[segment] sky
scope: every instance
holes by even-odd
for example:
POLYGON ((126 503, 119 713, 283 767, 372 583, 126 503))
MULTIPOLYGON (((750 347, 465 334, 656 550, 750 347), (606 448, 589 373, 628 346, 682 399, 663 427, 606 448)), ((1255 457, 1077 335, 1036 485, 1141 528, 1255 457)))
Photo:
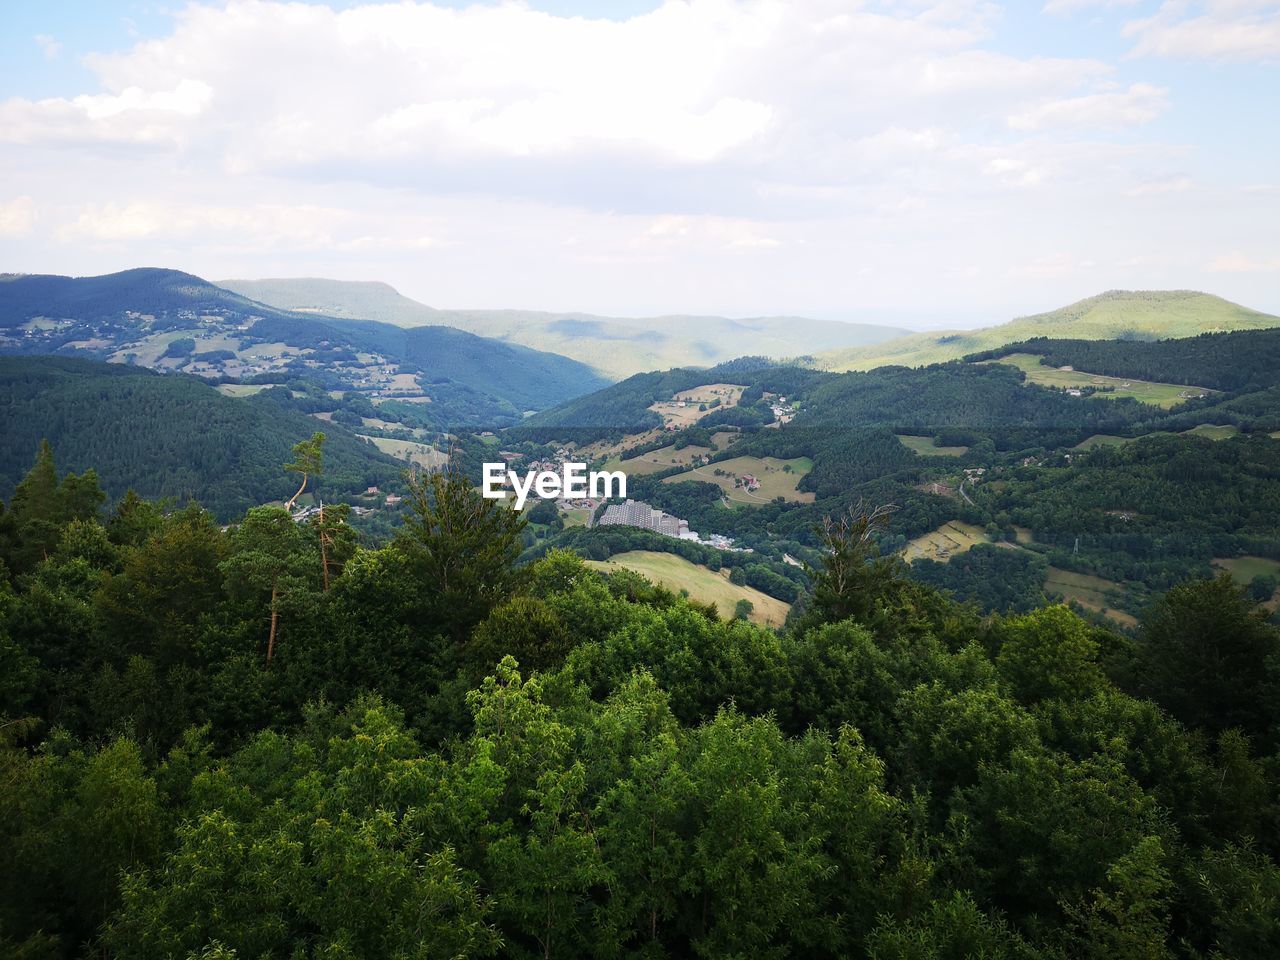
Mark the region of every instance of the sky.
POLYGON ((382 281, 431 306, 568 310, 634 316, 659 314, 796 315, 931 328, 988 324, 1057 307, 1108 289, 1200 289, 1280 315, 1280 0, 543 0, 539 2, 144 2, 0 0, 0 271, 94 275, 141 265, 179 268, 210 279, 309 276, 382 281))

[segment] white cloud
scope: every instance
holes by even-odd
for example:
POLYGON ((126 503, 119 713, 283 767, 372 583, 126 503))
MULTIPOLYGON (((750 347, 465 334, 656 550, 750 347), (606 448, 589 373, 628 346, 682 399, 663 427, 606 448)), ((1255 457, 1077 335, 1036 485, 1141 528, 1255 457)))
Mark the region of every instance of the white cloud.
POLYGON ((34 200, 29 196, 23 195, 7 203, 0 203, 0 238, 17 238, 29 234, 35 226, 38 218, 38 212, 34 200))
POLYGON ((1168 89, 1145 83, 1135 83, 1126 90, 1093 94, 1044 102, 1018 114, 1009 117, 1008 123, 1014 130, 1033 131, 1053 127, 1063 127, 1099 130, 1116 129, 1148 123, 1157 118, 1168 106, 1168 89))
POLYGON ((69 99, 56 98, 34 101, 14 97, 0 103, 0 142, 27 143, 92 140, 145 143, 165 142, 178 144, 184 141, 191 126, 209 104, 213 91, 209 85, 198 80, 184 79, 171 88, 147 90, 138 86, 128 86, 113 94, 86 94, 69 99))
MULTIPOLYGON (((548 307, 626 313, 661 311, 836 313, 853 304, 872 310, 922 303, 998 320, 1092 286, 1187 286, 1223 251, 1266 244, 1266 224, 1280 217, 1280 195, 1214 189, 1186 145, 1162 143, 1146 124, 1169 108, 1178 90, 1151 84, 1141 61, 1118 67, 1092 56, 1013 55, 995 48, 1001 10, 985 0, 670 0, 654 12, 621 22, 551 16, 517 2, 452 9, 424 3, 370 3, 339 11, 317 5, 233 0, 181 7, 168 34, 86 62, 98 81, 73 96, 43 99, 0 96, 0 184, 30 201, 31 217, 3 207, 0 249, 5 267, 90 273, 145 263, 174 265, 206 276, 321 275, 386 280, 435 305, 548 307)), ((1249 281, 1265 274, 1212 274, 1249 281)))
POLYGON ((1274 61, 1280 58, 1280 2, 1276 0, 1165 0, 1154 16, 1134 21, 1126 25, 1124 34, 1136 39, 1134 54, 1185 59, 1246 60, 1274 61))
POLYGON ((1043 7, 1043 11, 1050 14, 1061 15, 1071 14, 1085 9, 1126 7, 1135 5, 1140 0, 1047 0, 1043 7))

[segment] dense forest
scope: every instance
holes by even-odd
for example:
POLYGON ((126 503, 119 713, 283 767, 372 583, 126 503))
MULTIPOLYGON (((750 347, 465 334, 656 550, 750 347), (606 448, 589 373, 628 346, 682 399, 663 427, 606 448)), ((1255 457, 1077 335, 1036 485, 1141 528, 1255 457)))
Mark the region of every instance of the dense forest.
POLYGON ((1042 363, 1053 367, 1072 366, 1076 369, 1093 373, 1152 381, 1191 384, 1224 391, 1264 390, 1280 383, 1280 328, 1203 334, 1199 336, 1159 341, 1032 339, 973 356, 973 360, 991 359, 1022 352, 1042 355, 1042 363))
MULTIPOLYGON (((456 471, 412 479, 411 518, 389 544, 358 548, 338 506, 301 524, 278 508, 252 508, 225 531, 198 505, 169 510, 128 495, 108 510, 92 473, 61 476, 43 455, 0 514, 0 954, 18 958, 302 958, 477 957, 1270 958, 1280 953, 1280 633, 1227 578, 1189 580, 1164 592, 1131 638, 1088 624, 1063 607, 985 616, 903 576, 899 563, 876 548, 890 533, 884 511, 846 510, 818 528, 821 559, 786 631, 770 631, 695 604, 625 572, 604 578, 562 550, 519 565, 524 518, 478 495, 456 471)), ((302 445, 293 469, 318 466, 319 448, 302 445)))
POLYGON ((1087 562, 1091 570, 1110 579, 1133 581, 1163 592, 1192 571, 1207 573, 1212 558, 1251 554, 1280 558, 1280 444, 1268 437, 1246 437, 1217 442, 1200 437, 1154 436, 1120 446, 1102 446, 1088 453, 1014 470, 1008 483, 990 494, 990 506, 1001 522, 1025 526, 1060 566, 1087 562))
MULTIPOLYGON (((150 498, 199 499, 222 521, 234 519, 249 507, 289 496, 290 484, 278 469, 294 443, 312 434, 318 422, 295 408, 288 390, 278 399, 271 391, 245 400, 225 397, 198 379, 180 375, 160 375, 144 368, 59 357, 21 358, 0 356, 0 420, 0 494, 11 491, 24 474, 42 440, 47 439, 64 465, 76 471, 95 469, 107 494, 118 498, 131 488, 150 498)), ((402 465, 340 426, 329 426, 328 467, 320 489, 323 496, 352 495, 374 484, 398 484, 402 465)))

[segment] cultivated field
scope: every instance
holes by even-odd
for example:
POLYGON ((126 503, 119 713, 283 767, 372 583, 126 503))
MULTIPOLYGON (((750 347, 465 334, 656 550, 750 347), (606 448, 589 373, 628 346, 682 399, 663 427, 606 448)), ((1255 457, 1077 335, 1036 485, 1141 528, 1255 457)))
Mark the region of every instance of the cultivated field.
POLYGON ((631 551, 618 554, 606 561, 587 561, 589 566, 607 573, 620 567, 632 570, 659 584, 675 591, 685 590, 691 598, 699 602, 715 604, 722 617, 732 617, 738 599, 747 599, 753 604, 752 621, 762 625, 781 626, 789 609, 788 604, 753 588, 730 583, 727 570, 716 572, 672 554, 649 551, 631 551))
POLYGON ((958 521, 950 521, 933 531, 916 538, 908 543, 903 550, 902 556, 908 562, 923 558, 931 559, 945 562, 955 555, 966 552, 977 544, 991 541, 980 527, 958 521))
POLYGON ((1073 572, 1049 566, 1044 588, 1047 595, 1060 595, 1069 601, 1075 601, 1083 608, 1104 614, 1109 618, 1122 625, 1132 627, 1137 625, 1136 618, 1116 608, 1116 599, 1124 593, 1124 586, 1117 582, 1091 575, 1073 572))
POLYGON ((934 446, 935 437, 927 436, 898 435, 899 441, 905 446, 921 456, 943 456, 956 457, 963 456, 970 449, 966 446, 934 446))
POLYGON ((812 461, 807 458, 784 460, 772 457, 738 457, 696 468, 668 478, 662 482, 673 483, 695 480, 715 483, 725 492, 726 498, 734 505, 758 505, 767 503, 780 496, 791 502, 812 503, 816 495, 810 492, 799 492, 796 485, 812 468, 812 461), (735 485, 735 479, 752 474, 761 485, 754 491, 735 485), (715 470, 723 471, 718 477, 715 470))
POLYGON ((427 444, 411 441, 398 440, 360 435, 377 446, 379 450, 396 458, 430 469, 439 469, 448 463, 448 455, 427 444))
POLYGON ((1015 353, 991 362, 1015 366, 1026 374, 1026 383, 1065 389, 1092 387, 1099 388, 1113 388, 1093 396, 1114 399, 1130 397, 1144 403, 1166 408, 1171 407, 1188 399, 1212 393, 1208 388, 1113 377, 1072 370, 1063 370, 1042 365, 1037 354, 1015 353))
POLYGON ((219 384, 216 388, 219 392, 226 396, 237 397, 244 397, 251 396, 268 388, 266 385, 258 384, 219 384))

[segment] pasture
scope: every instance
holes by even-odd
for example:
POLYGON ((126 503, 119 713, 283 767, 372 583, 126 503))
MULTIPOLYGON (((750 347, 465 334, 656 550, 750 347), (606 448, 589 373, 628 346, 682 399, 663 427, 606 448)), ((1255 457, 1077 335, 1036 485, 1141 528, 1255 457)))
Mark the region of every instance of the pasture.
POLYGON ((968 452, 969 446, 935 446, 935 438, 930 436, 897 435, 897 439, 906 447, 921 456, 938 456, 959 457, 968 452))
POLYGON ((663 417, 664 426, 688 427, 715 410, 736 406, 746 387, 742 385, 715 383, 697 386, 677 393, 668 401, 657 401, 647 408, 663 417), (712 404, 716 400, 720 401, 716 407, 703 410, 699 406, 712 404))
POLYGON ((380 450, 398 459, 406 461, 430 470, 439 469, 448 463, 448 455, 428 444, 417 442, 359 435, 373 443, 380 450))
POLYGON ((1182 432, 1186 435, 1202 436, 1214 440, 1222 440, 1231 438, 1239 433, 1239 429, 1233 425, 1201 424, 1191 429, 1182 432))
POLYGON ((1120 583, 1092 575, 1073 572, 1049 566, 1044 588, 1047 595, 1061 595, 1066 601, 1074 601, 1084 608, 1102 614, 1126 627, 1134 627, 1138 622, 1134 616, 1116 608, 1116 600, 1124 594, 1126 588, 1120 583))
POLYGON ((737 600, 746 599, 752 603, 753 609, 750 619, 755 623, 767 626, 782 626, 790 605, 751 587, 732 584, 728 578, 728 570, 714 571, 673 554, 650 551, 630 551, 616 555, 605 561, 585 561, 589 566, 606 573, 622 568, 631 570, 674 591, 687 591, 690 598, 699 602, 715 604, 722 618, 732 618, 737 600))
POLYGON ((780 496, 791 502, 812 503, 815 497, 814 493, 797 491, 798 482, 812 469, 812 461, 807 458, 784 460, 772 457, 738 457, 695 468, 665 479, 664 483, 676 483, 694 480, 714 483, 724 491, 727 500, 734 505, 752 506, 767 503, 780 496), (748 475, 754 476, 760 485, 754 491, 738 484, 739 480, 748 475))
POLYGON ((1040 356, 1026 353, 1014 353, 993 361, 982 361, 1015 366, 1026 374, 1025 383, 1061 389, 1099 388, 1105 390, 1092 396, 1113 399, 1129 397, 1144 403, 1164 408, 1172 407, 1188 399, 1214 393, 1211 389, 1195 386, 1145 381, 1094 374, 1081 371, 1060 369, 1042 365, 1040 356))
POLYGON ((642 476, 667 470, 677 467, 690 467, 696 459, 711 452, 710 448, 692 445, 677 450, 671 445, 627 459, 615 457, 606 462, 602 469, 609 470, 622 470, 629 475, 642 476))

